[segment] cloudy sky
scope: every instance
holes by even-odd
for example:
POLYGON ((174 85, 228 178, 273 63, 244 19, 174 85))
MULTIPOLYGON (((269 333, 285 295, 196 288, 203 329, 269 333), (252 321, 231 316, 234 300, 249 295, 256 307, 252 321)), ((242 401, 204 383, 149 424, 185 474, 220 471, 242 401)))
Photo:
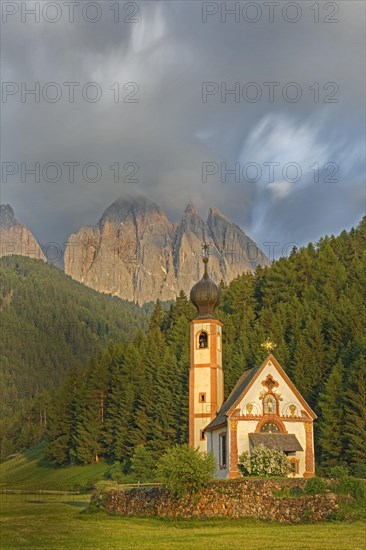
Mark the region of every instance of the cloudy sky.
POLYGON ((218 207, 229 219, 236 222, 266 251, 265 242, 278 242, 276 256, 289 243, 305 244, 327 233, 337 233, 358 223, 364 213, 365 87, 365 5, 363 1, 312 2, 228 2, 170 1, 120 2, 105 0, 101 2, 2 2, 2 203, 11 203, 19 220, 30 227, 39 242, 63 242, 82 225, 95 224, 106 207, 120 195, 143 194, 157 202, 174 222, 178 219, 188 202, 193 202, 205 218, 210 206, 218 207))

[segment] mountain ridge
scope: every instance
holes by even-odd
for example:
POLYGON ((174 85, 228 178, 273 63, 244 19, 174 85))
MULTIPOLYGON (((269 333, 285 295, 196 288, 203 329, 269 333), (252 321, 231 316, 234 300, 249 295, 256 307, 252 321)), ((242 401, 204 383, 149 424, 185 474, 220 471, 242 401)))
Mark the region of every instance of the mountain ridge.
POLYGON ((0 204, 0 257, 14 255, 20 255, 42 260, 46 262, 46 257, 43 252, 41 247, 27 226, 23 225, 16 219, 13 208, 8 204, 0 204))
POLYGON ((206 222, 201 216, 196 207, 190 202, 177 222, 173 223, 156 203, 144 196, 132 198, 120 197, 107 207, 97 223, 93 226, 85 226, 69 236, 64 258, 65 272, 75 279, 101 292, 109 293, 131 301, 142 303, 155 299, 168 300, 174 299, 181 289, 187 293, 202 274, 201 255, 202 242, 206 241, 210 242, 211 261, 209 265, 211 277, 218 283, 222 280, 227 283, 245 271, 252 271, 259 265, 268 265, 269 261, 253 240, 244 233, 239 226, 229 221, 219 209, 210 207, 206 222))

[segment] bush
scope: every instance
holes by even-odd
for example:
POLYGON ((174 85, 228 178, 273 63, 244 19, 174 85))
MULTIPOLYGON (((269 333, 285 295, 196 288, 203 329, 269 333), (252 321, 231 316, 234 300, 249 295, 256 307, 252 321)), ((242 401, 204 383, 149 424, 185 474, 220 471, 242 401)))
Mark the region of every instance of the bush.
POLYGON ((118 483, 123 483, 125 480, 125 475, 123 471, 123 467, 121 463, 122 462, 116 461, 111 467, 109 471, 109 477, 114 481, 118 483))
POLYGON ((349 475, 349 470, 347 466, 335 466, 329 470, 327 477, 334 479, 341 479, 349 475))
POLYGON ((362 480, 356 478, 352 476, 345 476, 340 479, 335 487, 335 492, 343 495, 347 495, 351 496, 356 499, 361 499, 366 497, 366 483, 362 480))
POLYGON ((208 485, 214 474, 216 465, 214 456, 212 454, 202 453, 197 449, 195 449, 186 444, 181 446, 177 445, 167 450, 160 459, 158 463, 157 473, 159 480, 166 484, 170 494, 176 498, 180 499, 187 494, 194 494, 200 489, 208 485))
POLYGON ((354 476, 359 478, 366 479, 366 464, 360 464, 356 466, 355 465, 353 472, 354 476))
POLYGON ((155 481, 157 476, 156 473, 156 460, 154 455, 150 452, 142 445, 138 445, 135 449, 134 453, 131 460, 131 472, 133 476, 136 481, 148 482, 155 481))
POLYGON ((247 451, 241 454, 239 458, 238 468, 242 476, 250 475, 267 477, 274 476, 285 476, 289 473, 290 467, 286 455, 281 451, 270 449, 261 444, 260 444, 250 453, 247 451))
POLYGON ((304 490, 300 487, 296 486, 294 487, 282 488, 276 491, 273 491, 273 496, 281 498, 298 497, 300 497, 304 495, 304 490))
POLYGON ((314 478, 310 478, 307 482, 305 486, 304 491, 306 495, 311 495, 324 494, 326 491, 327 486, 326 485, 325 481, 320 478, 316 477, 314 478))

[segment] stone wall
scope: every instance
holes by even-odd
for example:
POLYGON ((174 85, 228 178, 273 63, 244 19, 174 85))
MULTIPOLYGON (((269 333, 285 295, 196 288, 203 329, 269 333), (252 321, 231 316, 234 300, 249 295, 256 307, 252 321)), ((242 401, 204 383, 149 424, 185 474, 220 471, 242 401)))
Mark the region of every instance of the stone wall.
POLYGON ((129 490, 111 490, 103 495, 94 494, 92 500, 99 507, 109 512, 125 515, 149 515, 169 517, 201 518, 216 517, 228 517, 232 518, 253 517, 260 519, 269 519, 279 522, 292 523, 308 521, 319 521, 327 519, 331 513, 337 506, 337 500, 336 495, 329 493, 312 496, 284 497, 274 496, 274 492, 295 487, 303 488, 307 480, 288 480, 244 479, 242 480, 220 481, 212 482, 209 486, 192 497, 187 496, 179 502, 171 498, 166 490, 160 487, 150 488, 137 488, 129 490))

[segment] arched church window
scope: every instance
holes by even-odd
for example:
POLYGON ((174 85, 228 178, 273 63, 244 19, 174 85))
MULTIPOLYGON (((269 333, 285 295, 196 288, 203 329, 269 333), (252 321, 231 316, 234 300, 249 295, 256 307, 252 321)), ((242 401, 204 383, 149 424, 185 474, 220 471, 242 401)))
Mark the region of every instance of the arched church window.
POLYGON ((199 348, 207 348, 208 346, 208 337, 207 332, 202 331, 199 336, 199 348))
POLYGON ((260 432, 265 433, 280 433, 280 429, 276 423, 272 422, 267 422, 261 426, 260 431, 260 432))
POLYGON ((273 394, 269 394, 264 398, 263 405, 264 413, 267 414, 275 414, 277 411, 277 401, 273 394))

